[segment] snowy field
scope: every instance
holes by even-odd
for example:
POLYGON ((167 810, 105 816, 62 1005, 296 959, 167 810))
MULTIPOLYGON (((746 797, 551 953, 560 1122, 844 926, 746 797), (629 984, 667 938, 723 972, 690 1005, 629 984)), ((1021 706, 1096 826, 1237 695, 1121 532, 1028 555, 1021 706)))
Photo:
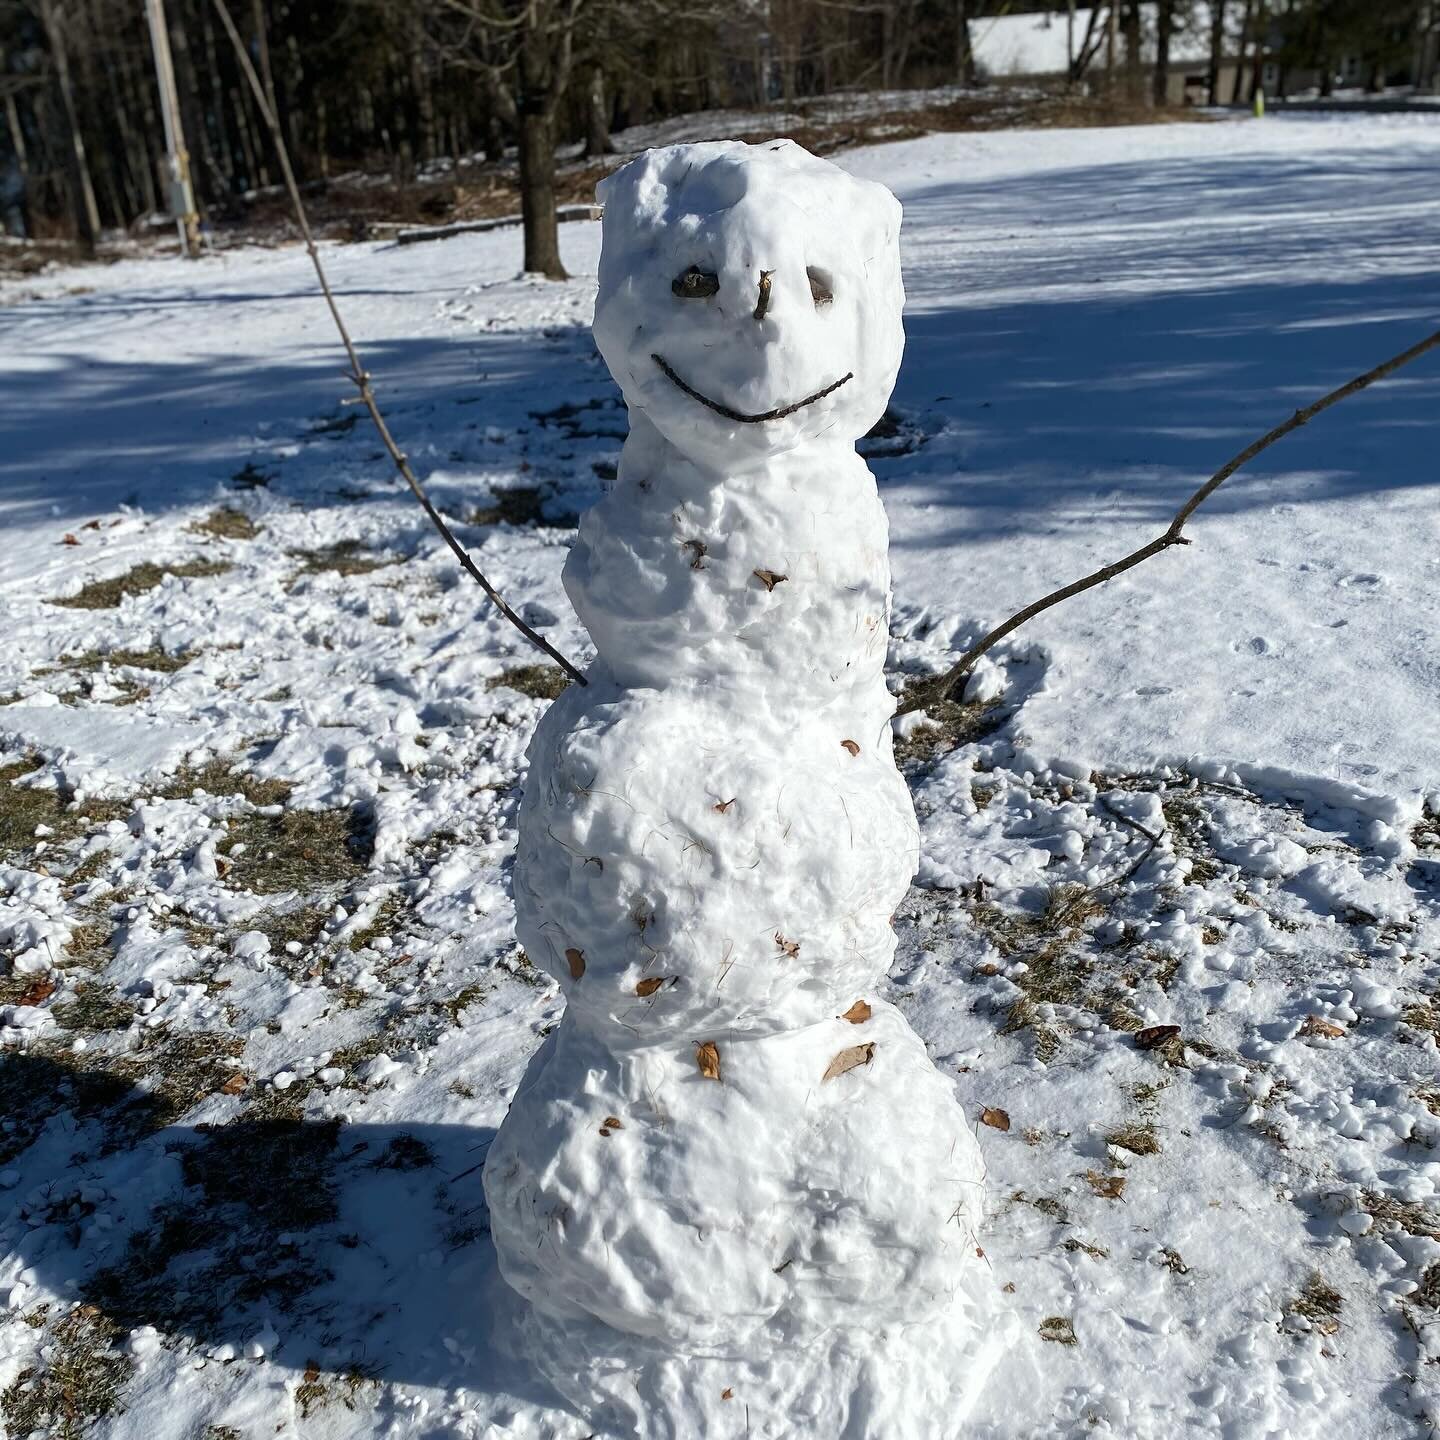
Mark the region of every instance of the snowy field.
MULTIPOLYGON (((495 1275, 478 1170, 525 1060, 558 1017, 557 996, 515 944, 507 880, 526 742, 557 681, 456 570, 354 407, 305 256, 295 248, 74 269, 0 287, 0 1038, 0 1434, 139 1440, 583 1438, 584 1427, 505 1357, 511 1308, 495 1275)), ((1038 620, 1000 648, 952 734, 909 719, 896 742, 922 818, 923 868, 901 912, 890 990, 977 1124, 989 1174, 984 1252, 1020 1335, 957 1436, 1412 1437, 1440 1426, 1440 653, 1440 361, 1433 355, 1283 441, 1202 509, 1181 548, 1038 620)), ((1159 533, 1180 501, 1222 461, 1298 406, 1440 325, 1440 120, 1401 115, 940 136, 843 156, 904 200, 908 346, 889 434, 866 442, 892 522, 894 683, 933 669, 1020 604, 1159 533)), ((613 473, 626 417, 588 335, 600 227, 568 224, 560 235, 571 283, 517 279, 518 233, 328 249, 327 262, 396 434, 482 566, 566 654, 584 653, 557 577, 579 511, 613 473)))

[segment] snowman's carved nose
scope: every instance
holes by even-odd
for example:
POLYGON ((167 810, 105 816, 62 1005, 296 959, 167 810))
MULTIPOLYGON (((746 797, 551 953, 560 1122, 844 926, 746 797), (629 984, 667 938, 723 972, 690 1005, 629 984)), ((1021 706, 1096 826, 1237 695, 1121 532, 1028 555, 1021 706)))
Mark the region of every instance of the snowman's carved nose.
POLYGON ((771 290, 771 277, 774 272, 761 270, 759 274, 759 293, 756 307, 753 313, 757 321, 763 320, 770 306, 771 290))

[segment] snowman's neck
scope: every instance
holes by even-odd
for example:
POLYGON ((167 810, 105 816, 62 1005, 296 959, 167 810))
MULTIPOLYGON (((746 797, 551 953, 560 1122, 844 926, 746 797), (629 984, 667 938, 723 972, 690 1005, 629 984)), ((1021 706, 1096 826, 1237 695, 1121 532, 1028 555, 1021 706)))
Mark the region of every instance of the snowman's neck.
POLYGON ((661 688, 678 682, 762 689, 779 701, 789 694, 797 707, 826 704, 857 686, 889 705, 881 677, 886 649, 889 581, 886 522, 872 476, 849 442, 818 440, 755 464, 691 458, 657 432, 643 415, 634 415, 614 488, 584 519, 565 573, 565 585, 604 662, 623 686, 661 688))

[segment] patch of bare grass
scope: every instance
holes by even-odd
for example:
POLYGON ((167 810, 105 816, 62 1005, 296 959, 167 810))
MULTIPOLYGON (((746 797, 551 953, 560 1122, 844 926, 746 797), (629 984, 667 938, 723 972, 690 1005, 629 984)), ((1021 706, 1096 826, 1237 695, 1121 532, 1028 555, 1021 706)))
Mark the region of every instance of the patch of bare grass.
POLYGON ((52 849, 129 812, 130 802, 88 798, 81 807, 75 804, 72 791, 27 783, 28 779, 45 766, 39 757, 31 757, 0 768, 0 860, 16 860, 29 854, 40 839, 45 839, 52 849), (36 829, 44 826, 49 834, 37 837, 36 829))
POLYGON ((1324 1335, 1334 1335, 1339 1329, 1344 1297, 1317 1272, 1312 1272, 1301 1292, 1285 1305, 1286 1313, 1302 1317, 1315 1330, 1324 1335))
POLYGON ((336 542, 330 545, 310 550, 293 550, 286 553, 301 563, 301 574, 317 574, 332 573, 344 576, 352 576, 370 573, 400 563, 396 558, 379 555, 365 546, 361 541, 352 539, 336 542))
POLYGON ((226 573, 231 567, 227 562, 196 560, 177 564, 159 565, 149 562, 143 562, 120 576, 89 582, 75 595, 52 598, 48 603, 63 608, 96 610, 118 607, 125 598, 146 593, 158 587, 168 575, 183 578, 207 578, 226 573))
POLYGON ((987 737, 1002 726, 1008 713, 1000 699, 975 702, 944 701, 926 706, 927 720, 894 741, 895 761, 902 770, 914 770, 930 763, 954 749, 987 737))
POLYGON ((18 1437, 42 1435, 49 1440, 83 1440, 96 1422, 121 1412, 124 1392, 133 1370, 133 1361, 115 1348, 124 1332, 110 1317, 94 1305, 79 1305, 50 1325, 40 1364, 24 1368, 0 1396, 0 1417, 5 1421, 5 1433, 18 1437))
POLYGON ((275 814, 250 813, 233 817, 219 851, 229 863, 224 879, 231 887, 260 894, 276 894, 289 891, 307 893, 326 885, 352 882, 364 874, 373 850, 373 827, 368 814, 357 808, 312 811, 288 809, 275 814))
POLYGON ((570 685, 570 679, 560 667, 541 664, 529 664, 511 668, 492 678, 487 683, 487 689, 508 688, 533 698, 553 701, 570 685))
POLYGON ((192 531, 221 539, 247 541, 254 539, 261 531, 261 527, 242 511, 227 506, 213 511, 203 519, 195 522, 189 527, 192 531))

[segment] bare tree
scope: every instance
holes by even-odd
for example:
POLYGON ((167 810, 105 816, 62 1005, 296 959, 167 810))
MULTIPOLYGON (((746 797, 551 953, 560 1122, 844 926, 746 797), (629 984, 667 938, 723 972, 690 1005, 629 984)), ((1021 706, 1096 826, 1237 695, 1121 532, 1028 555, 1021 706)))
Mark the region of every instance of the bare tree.
POLYGON ((1152 87, 1153 104, 1158 108, 1165 108, 1168 102, 1170 45, 1175 21, 1175 0, 1157 0, 1155 15, 1156 21, 1156 48, 1152 87))
POLYGON ((1225 45, 1225 25, 1227 0, 1211 0, 1211 23, 1209 64, 1207 75, 1207 101, 1212 107, 1220 104, 1220 87, 1225 45))

